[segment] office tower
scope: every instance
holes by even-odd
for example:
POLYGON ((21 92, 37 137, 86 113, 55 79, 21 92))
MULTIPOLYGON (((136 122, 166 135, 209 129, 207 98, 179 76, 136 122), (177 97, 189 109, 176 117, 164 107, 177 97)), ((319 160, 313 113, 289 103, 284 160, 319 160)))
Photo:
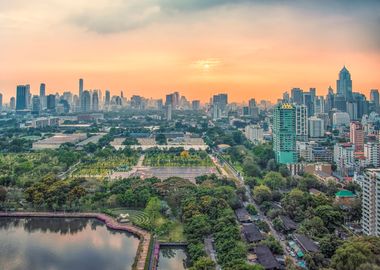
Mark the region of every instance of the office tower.
POLYGON ((273 149, 275 153, 276 161, 281 164, 292 164, 297 163, 296 138, 296 110, 295 106, 289 103, 281 103, 276 105, 274 109, 273 122, 273 149))
POLYGON ((16 89, 16 110, 26 110, 27 108, 27 102, 28 96, 27 85, 18 85, 16 89))
POLYGON ((193 100, 192 103, 192 109, 195 110, 199 110, 200 108, 200 101, 198 100, 193 100))
POLYGON ((228 104, 228 95, 226 94, 217 94, 219 95, 214 95, 212 100, 212 104, 218 106, 216 107, 222 111, 225 111, 226 107, 228 104))
POLYGON ((297 104, 299 105, 303 104, 303 90, 299 88, 293 88, 291 91, 291 98, 292 102, 297 104))
POLYGON ((80 78, 79 81, 79 95, 80 107, 80 111, 83 111, 84 107, 83 95, 84 89, 84 82, 82 78, 80 78))
POLYGON ((316 98, 315 96, 314 109, 314 115, 317 115, 325 112, 325 101, 323 96, 317 96, 316 98))
POLYGON ((107 108, 110 104, 111 96, 110 97, 110 92, 111 91, 107 90, 105 92, 105 105, 107 108))
POLYGON ((303 103, 307 108, 307 116, 309 117, 313 115, 314 115, 314 97, 312 93, 308 92, 304 92, 303 95, 303 103))
POLYGON ((308 110, 306 106, 304 105, 295 105, 296 117, 296 124, 295 122, 296 128, 296 140, 299 141, 307 141, 308 139, 308 120, 307 122, 308 114, 308 110))
POLYGON ((379 98, 379 93, 378 89, 371 89, 370 94, 370 100, 374 105, 377 112, 379 109, 379 104, 380 106, 379 101, 380 103, 379 98))
POLYGON ((47 96, 47 110, 51 112, 55 112, 56 108, 56 96, 52 94, 51 94, 47 96))
POLYGON ((345 65, 340 72, 339 74, 339 78, 337 81, 337 94, 344 97, 347 101, 350 101, 352 98, 352 83, 351 76, 349 72, 346 68, 345 65))
POLYGON ((170 104, 166 105, 166 117, 167 121, 171 121, 172 119, 172 106, 173 105, 170 104))
POLYGON ((355 102, 347 102, 346 105, 346 111, 349 115, 350 116, 350 120, 358 120, 358 110, 357 103, 355 102))
POLYGON ((57 108, 57 112, 62 113, 69 113, 70 111, 70 105, 68 101, 69 100, 63 99, 61 99, 58 103, 57 108))
POLYGON ((11 110, 15 110, 16 106, 16 102, 15 97, 11 97, 10 100, 10 108, 11 110))
POLYGON ((3 107, 3 96, 0 92, 0 111, 2 111, 3 107))
POLYGON ((172 106, 173 104, 172 110, 173 108, 177 109, 179 105, 180 97, 180 96, 179 92, 174 92, 173 95, 173 102, 172 106))
POLYGON ((167 96, 166 94, 165 106, 169 105, 173 105, 174 103, 174 95, 172 94, 168 94, 167 96))
POLYGON ((355 92, 351 95, 353 95, 353 102, 356 104, 354 108, 355 108, 356 116, 357 118, 355 119, 361 119, 365 114, 369 114, 369 103, 367 100, 365 95, 360 93, 355 93, 355 92))
POLYGON ((92 95, 92 110, 95 111, 99 111, 99 97, 98 92, 99 91, 95 90, 92 95))
POLYGON ((361 220, 363 232, 365 235, 376 236, 380 236, 380 169, 366 169, 364 175, 362 189, 362 220, 361 220))
POLYGON ((335 100, 334 100, 335 98, 334 91, 331 87, 331 85, 328 89, 328 93, 326 97, 325 106, 325 112, 327 112, 327 113, 334 108, 335 108, 335 100))
POLYGON ((248 105, 249 108, 253 108, 257 106, 256 100, 253 98, 249 100, 248 105))
POLYGON ((366 162, 366 166, 374 167, 376 168, 380 167, 380 144, 377 142, 369 142, 365 144, 364 145, 364 155, 366 162))
POLYGON ((137 95, 133 95, 131 98, 131 107, 135 109, 143 109, 143 97, 137 95))
POLYGON ((32 114, 37 115, 39 115, 41 111, 42 106, 41 105, 41 97, 37 96, 38 95, 33 95, 32 100, 32 114))
POLYGON ((283 95, 283 99, 282 99, 284 103, 286 102, 290 102, 291 100, 290 101, 290 96, 288 92, 284 92, 283 95))
POLYGON ((82 78, 80 78, 79 81, 79 99, 82 95, 84 90, 84 82, 82 78))
POLYGON ((309 137, 312 138, 316 138, 323 137, 324 135, 324 122, 322 119, 315 117, 317 116, 313 116, 308 119, 309 137))
POLYGON ((350 122, 350 117, 348 113, 344 112, 334 112, 332 118, 332 124, 334 129, 344 126, 344 127, 348 127, 350 122))
MULTIPOLYGON (((46 87, 45 83, 41 83, 40 86, 40 94, 39 99, 40 101, 41 109, 45 109, 46 107, 46 87)), ((32 101, 32 108, 33 106, 33 99, 32 101)))
POLYGON ((359 122, 351 122, 350 125, 350 142, 355 145, 355 154, 356 156, 361 155, 363 155, 364 147, 364 132, 362 124, 359 122))
POLYGON ((347 104, 345 97, 340 95, 336 95, 334 98, 334 108, 335 108, 342 112, 346 112, 347 110, 347 106, 346 102, 347 104))
POLYGON ((89 91, 85 90, 84 92, 83 90, 82 99, 82 112, 90 112, 91 110, 91 95, 89 91))

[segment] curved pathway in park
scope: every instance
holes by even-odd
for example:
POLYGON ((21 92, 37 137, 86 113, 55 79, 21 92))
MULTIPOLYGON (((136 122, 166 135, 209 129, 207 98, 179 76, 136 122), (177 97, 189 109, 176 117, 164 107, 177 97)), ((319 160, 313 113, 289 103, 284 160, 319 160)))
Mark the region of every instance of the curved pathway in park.
POLYGON ((151 234, 148 232, 142 229, 130 224, 121 224, 111 217, 105 214, 97 213, 74 213, 52 212, 0 212, 0 217, 6 217, 29 218, 50 218, 48 217, 57 218, 90 218, 97 219, 105 223, 108 228, 115 230, 126 231, 135 235, 140 239, 140 243, 137 252, 135 262, 137 263, 133 269, 140 270, 145 270, 145 264, 150 261, 146 259, 149 255, 149 251, 151 239, 151 234))

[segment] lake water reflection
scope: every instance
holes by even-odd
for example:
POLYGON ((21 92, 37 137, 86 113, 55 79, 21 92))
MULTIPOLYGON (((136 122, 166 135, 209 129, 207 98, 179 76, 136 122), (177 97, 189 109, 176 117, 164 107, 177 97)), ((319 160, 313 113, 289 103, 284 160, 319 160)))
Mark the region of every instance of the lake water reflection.
POLYGON ((52 269, 57 270, 82 270, 86 269, 97 270, 122 270, 131 269, 138 246, 140 240, 129 233, 109 230, 102 222, 94 219, 68 218, 0 218, 0 269, 15 270, 48 270, 52 269))
POLYGON ((160 250, 159 261, 158 266, 158 270, 184 270, 188 269, 186 266, 187 254, 185 250, 186 249, 181 248, 167 247, 161 247, 160 250))

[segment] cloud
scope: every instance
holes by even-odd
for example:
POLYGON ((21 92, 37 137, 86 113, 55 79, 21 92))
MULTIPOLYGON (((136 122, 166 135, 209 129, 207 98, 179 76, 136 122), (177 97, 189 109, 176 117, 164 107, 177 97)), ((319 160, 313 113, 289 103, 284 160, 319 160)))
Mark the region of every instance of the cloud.
POLYGON ((105 5, 102 9, 96 8, 90 6, 80 12, 70 16, 69 21, 90 31, 93 31, 102 34, 122 32, 132 30, 169 17, 179 13, 190 13, 225 5, 235 5, 250 1, 244 0, 237 0, 233 1, 223 0, 195 0, 191 1, 185 0, 181 1, 175 0, 148 0, 144 1, 138 0, 130 0, 126 1, 118 0, 114 0, 113 5, 105 5))

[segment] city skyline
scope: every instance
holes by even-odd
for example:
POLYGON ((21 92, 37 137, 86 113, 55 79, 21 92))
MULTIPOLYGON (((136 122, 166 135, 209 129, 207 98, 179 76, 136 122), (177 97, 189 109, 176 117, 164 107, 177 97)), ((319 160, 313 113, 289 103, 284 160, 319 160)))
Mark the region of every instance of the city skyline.
POLYGON ((204 103, 215 93, 228 92, 230 100, 240 102, 252 97, 274 101, 285 91, 297 86, 305 90, 315 87, 320 94, 325 95, 330 84, 336 92, 337 71, 346 65, 352 76, 354 92, 360 91, 368 97, 371 89, 380 87, 380 78, 376 75, 380 67, 379 39, 373 34, 376 30, 380 5, 378 1, 309 1, 305 3, 294 1, 228 1, 195 1, 183 3, 167 0, 143 1, 116 1, 111 5, 105 1, 90 1, 84 0, 68 3, 59 0, 30 2, 19 0, 10 2, 0 1, 0 37, 2 44, 0 55, 0 90, 3 94, 5 103, 15 94, 16 84, 30 84, 32 93, 37 93, 41 82, 47 83, 47 93, 68 91, 77 92, 77 78, 85 78, 85 89, 110 89, 113 95, 123 90, 128 97, 137 95, 162 99, 167 92, 179 91, 191 100, 200 98, 204 103))

